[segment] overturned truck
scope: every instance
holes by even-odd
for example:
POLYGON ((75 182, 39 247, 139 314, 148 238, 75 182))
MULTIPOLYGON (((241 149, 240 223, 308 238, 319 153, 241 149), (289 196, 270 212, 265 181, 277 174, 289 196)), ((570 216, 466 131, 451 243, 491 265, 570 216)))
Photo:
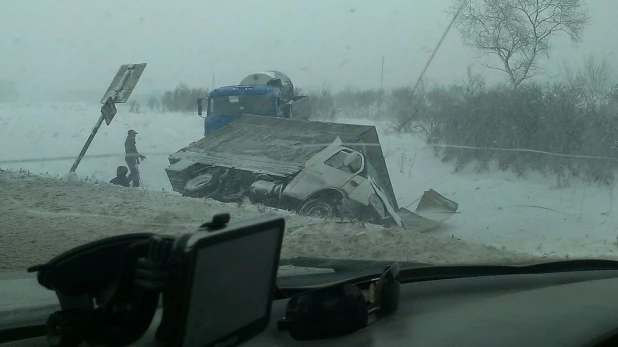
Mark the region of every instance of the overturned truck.
POLYGON ((386 226, 398 226, 418 231, 430 230, 450 217, 459 206, 432 190, 426 191, 414 212, 398 206, 376 130, 373 126, 318 122, 245 115, 219 130, 171 155, 166 171, 174 191, 190 197, 210 198, 225 202, 236 202, 245 200, 306 215, 327 218, 342 218, 359 220, 386 226))

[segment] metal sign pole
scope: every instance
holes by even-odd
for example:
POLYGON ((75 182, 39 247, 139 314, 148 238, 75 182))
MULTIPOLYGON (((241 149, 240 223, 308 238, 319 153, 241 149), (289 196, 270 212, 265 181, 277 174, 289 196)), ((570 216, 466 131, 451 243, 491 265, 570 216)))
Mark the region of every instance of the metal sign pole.
POLYGON ((88 149, 96 134, 103 122, 105 118, 105 117, 102 113, 91 133, 82 149, 73 165, 70 170, 70 174, 71 173, 75 172, 78 166, 88 149))

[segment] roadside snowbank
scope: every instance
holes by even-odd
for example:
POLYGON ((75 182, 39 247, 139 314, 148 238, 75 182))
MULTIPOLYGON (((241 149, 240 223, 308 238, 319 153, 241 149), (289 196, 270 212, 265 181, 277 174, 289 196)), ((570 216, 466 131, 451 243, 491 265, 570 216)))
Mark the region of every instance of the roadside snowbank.
MULTIPOLYGON (((213 214, 227 212, 235 219, 249 218, 263 213, 267 209, 251 205, 226 204, 210 200, 184 198, 176 194, 123 188, 104 183, 92 183, 81 181, 67 181, 32 175, 27 172, 11 172, 3 171, 0 176, 2 222, 0 226, 0 271, 13 270, 22 270, 31 265, 47 261, 52 257, 75 246, 94 240, 113 235, 144 231, 173 234, 197 227, 201 223, 210 219, 213 214)), ((535 259, 530 256, 505 251, 487 246, 468 244, 454 238, 415 233, 348 222, 327 221, 303 217, 283 211, 276 211, 286 217, 287 227, 282 256, 288 258, 303 256, 354 259, 381 259, 438 263, 500 262, 505 263, 529 261, 535 259)))

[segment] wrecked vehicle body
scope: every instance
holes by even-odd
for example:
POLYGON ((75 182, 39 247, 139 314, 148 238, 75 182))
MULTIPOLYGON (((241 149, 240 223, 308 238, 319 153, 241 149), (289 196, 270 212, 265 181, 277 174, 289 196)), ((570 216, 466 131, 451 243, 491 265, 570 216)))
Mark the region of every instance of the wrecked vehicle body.
MULTIPOLYGON (((225 202, 237 202, 245 199, 271 207, 294 211, 300 214, 328 218, 342 218, 359 220, 382 225, 430 229, 440 223, 399 207, 397 203, 375 127, 371 126, 306 121, 246 115, 170 156, 170 166, 166 168, 173 190, 189 197, 206 197, 225 202)), ((437 193, 438 204, 452 212, 457 209, 457 204, 442 197, 437 193)), ((424 196, 420 202, 432 201, 424 196)))

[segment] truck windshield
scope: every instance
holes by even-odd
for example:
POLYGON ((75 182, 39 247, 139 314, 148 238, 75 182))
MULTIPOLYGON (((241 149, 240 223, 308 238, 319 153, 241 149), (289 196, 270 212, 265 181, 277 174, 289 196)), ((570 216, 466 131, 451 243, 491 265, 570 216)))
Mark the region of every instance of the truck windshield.
POLYGON ((275 115, 275 97, 271 95, 242 95, 240 96, 220 96, 212 97, 210 103, 210 115, 237 115, 241 114, 270 115, 275 115))

